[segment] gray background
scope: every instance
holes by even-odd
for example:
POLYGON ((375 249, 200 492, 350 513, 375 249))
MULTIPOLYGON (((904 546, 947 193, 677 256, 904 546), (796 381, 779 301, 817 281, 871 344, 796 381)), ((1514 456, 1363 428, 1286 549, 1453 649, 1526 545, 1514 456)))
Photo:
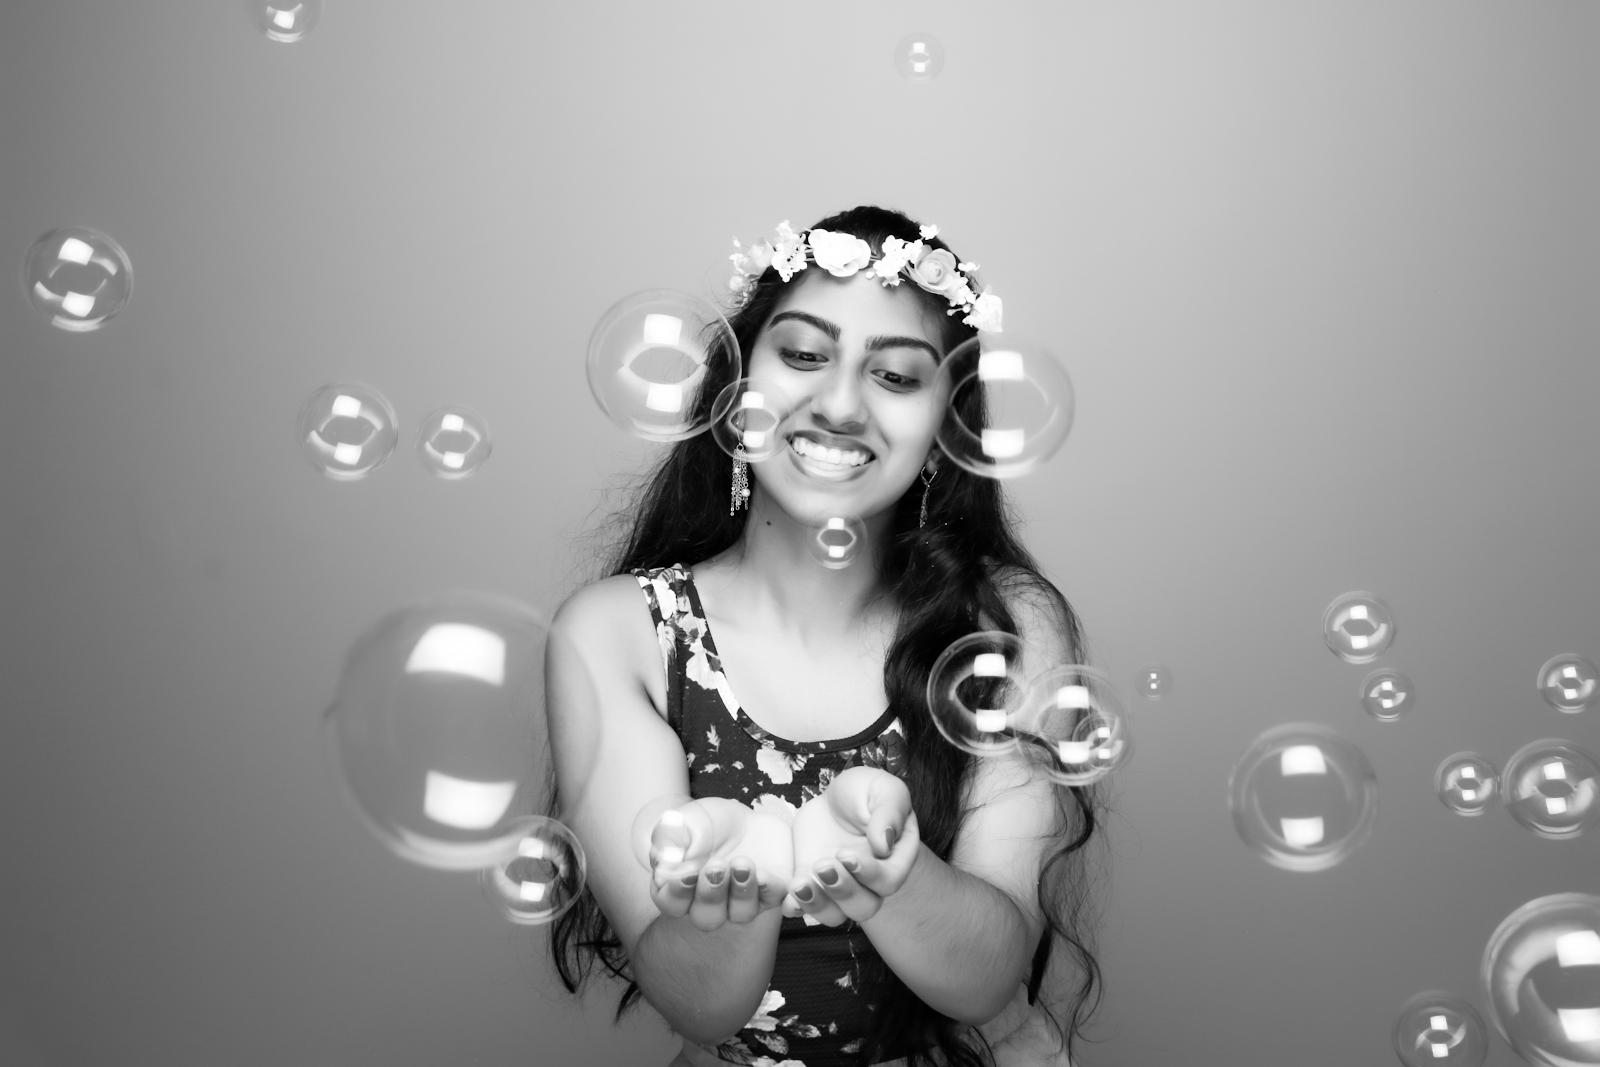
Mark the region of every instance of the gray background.
POLYGON ((1061 453, 1015 487, 1030 543, 1086 620, 1096 661, 1129 688, 1138 662, 1165 661, 1177 680, 1166 700, 1136 703, 1139 754, 1119 779, 1102 906, 1107 1000, 1084 1065, 1387 1063, 1394 1011, 1414 991, 1449 988, 1484 1006, 1475 965, 1499 919, 1534 895, 1600 888, 1598 841, 1543 842, 1496 810, 1475 821, 1452 816, 1431 794, 1435 764, 1462 747, 1502 761, 1527 740, 1557 735, 1600 750, 1600 713, 1566 717, 1542 705, 1532 675, 1555 652, 1600 653, 1600 538, 1595 403, 1600 386, 1600 5, 1588 0, 1194 0, 1045 3, 563 4, 334 0, 307 41, 270 44, 231 0, 5 0, 0 12, 0 535, 4 540, 0 741, 0 1061, 9 1064, 665 1064, 677 1044, 650 1010, 613 1030, 610 986, 582 1007, 556 992, 540 934, 499 921, 469 875, 421 870, 388 855, 345 809, 319 748, 318 722, 351 641, 393 606, 454 587, 500 591, 550 609, 585 577, 604 492, 653 454, 609 424, 588 397, 581 354, 596 317, 623 294, 659 285, 715 293, 732 247, 859 203, 881 203, 933 222, 1005 300, 1007 331, 1047 342, 1077 383, 1079 421, 1061 453), (1381 783, 1376 832, 1342 867, 1310 876, 1271 869, 1237 840, 1224 804, 1227 770, 1259 730, 1295 718, 1330 723, 1366 749, 1381 783), (31 242, 61 225, 92 225, 118 238, 135 263, 133 302, 97 334, 55 331, 25 303, 16 273, 31 242), (367 481, 337 485, 312 472, 290 440, 297 407, 318 386, 347 377, 375 384, 401 412, 402 448, 367 481), (1319 638, 1323 606, 1347 589, 1374 589, 1396 609, 1400 639, 1380 663, 1412 674, 1421 702, 1400 724, 1377 724, 1355 702, 1366 670, 1336 661, 1319 638), (447 400, 477 406, 495 431, 495 454, 476 478, 448 485, 419 468, 408 431, 447 400), (913 29, 936 34, 949 56, 939 80, 912 85, 895 74, 892 47, 913 29))

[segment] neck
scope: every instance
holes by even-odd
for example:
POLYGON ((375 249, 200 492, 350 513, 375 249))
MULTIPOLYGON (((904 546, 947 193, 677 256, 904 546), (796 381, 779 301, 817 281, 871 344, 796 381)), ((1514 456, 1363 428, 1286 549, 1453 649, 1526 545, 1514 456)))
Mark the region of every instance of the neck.
POLYGON ((739 599, 750 608, 771 613, 798 631, 824 627, 833 632, 885 606, 880 556, 891 527, 891 513, 887 512, 865 519, 867 544, 855 560, 841 569, 829 569, 817 561, 809 548, 816 532, 783 511, 757 486, 753 485, 748 519, 741 542, 722 558, 739 586, 739 599))

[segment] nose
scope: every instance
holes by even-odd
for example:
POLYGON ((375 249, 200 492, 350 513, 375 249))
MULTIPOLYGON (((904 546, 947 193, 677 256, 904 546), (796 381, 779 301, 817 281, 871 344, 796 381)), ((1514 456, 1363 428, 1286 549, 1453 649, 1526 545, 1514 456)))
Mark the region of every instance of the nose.
POLYGON ((856 375, 848 368, 840 366, 825 373, 825 379, 811 399, 810 407, 813 417, 821 427, 843 434, 856 433, 864 427, 867 415, 865 410, 863 393, 856 375))

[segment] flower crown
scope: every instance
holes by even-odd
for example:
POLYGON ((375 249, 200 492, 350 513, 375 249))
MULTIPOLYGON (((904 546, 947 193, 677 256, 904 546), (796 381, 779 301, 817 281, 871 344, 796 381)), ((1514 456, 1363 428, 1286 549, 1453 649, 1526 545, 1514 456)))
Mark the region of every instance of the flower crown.
POLYGON ((892 235, 883 241, 883 255, 874 257, 870 244, 851 234, 815 229, 796 234, 786 219, 777 226, 777 244, 763 241, 744 251, 736 237, 733 241, 736 252, 729 257, 735 268, 728 288, 739 296, 739 307, 750 298, 754 281, 770 266, 776 268, 785 283, 807 266, 807 258, 836 277, 849 277, 866 268, 886 286, 899 286, 902 272, 924 290, 945 296, 952 306, 946 315, 967 312, 963 322, 981 331, 1001 333, 1002 301, 986 287, 981 294, 974 294, 963 272, 978 270, 978 263, 958 262, 950 251, 923 244, 937 235, 936 225, 921 225, 919 241, 907 242, 892 235))

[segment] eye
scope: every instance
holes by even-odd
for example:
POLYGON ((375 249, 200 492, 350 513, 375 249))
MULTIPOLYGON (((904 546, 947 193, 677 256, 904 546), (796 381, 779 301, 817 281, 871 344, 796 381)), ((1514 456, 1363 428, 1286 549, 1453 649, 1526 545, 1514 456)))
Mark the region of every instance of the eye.
POLYGON ((780 348, 780 353, 785 360, 803 366, 815 366, 825 362, 825 357, 815 353, 785 348, 780 348))
POLYGON ((918 389, 923 382, 918 377, 891 371, 879 371, 878 376, 880 381, 895 391, 906 392, 918 389))

